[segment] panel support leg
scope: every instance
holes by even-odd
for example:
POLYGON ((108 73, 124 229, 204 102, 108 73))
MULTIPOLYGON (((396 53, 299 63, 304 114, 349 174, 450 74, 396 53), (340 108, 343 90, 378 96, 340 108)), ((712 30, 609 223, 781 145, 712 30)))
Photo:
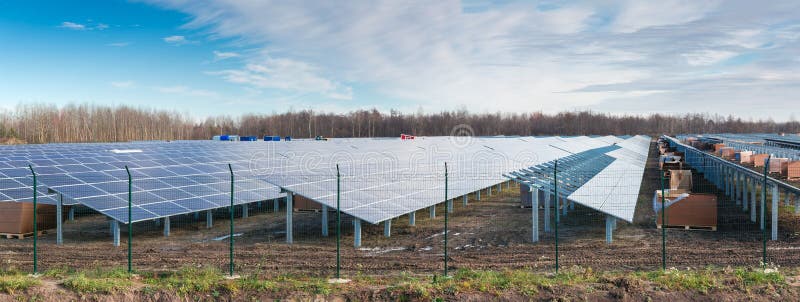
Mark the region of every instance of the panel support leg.
POLYGON ((411 226, 415 226, 415 216, 416 212, 412 212, 408 214, 409 216, 409 225, 411 226))
POLYGON ((57 236, 56 241, 57 245, 62 245, 63 243, 63 226, 62 228, 63 220, 63 216, 62 212, 63 204, 63 194, 58 197, 60 198, 57 205, 56 210, 56 220, 57 236))
POLYGON ((358 248, 359 247, 361 246, 361 220, 357 218, 354 218, 353 222, 354 226, 354 247, 358 248))
POLYGON ((476 193, 476 200, 479 201, 481 200, 481 190, 478 190, 476 193))
POLYGON ((213 214, 212 210, 207 210, 206 213, 206 225, 207 229, 209 229, 213 227, 213 214))
POLYGON ((325 204, 322 207, 322 227, 321 225, 322 231, 322 236, 326 238, 329 234, 329 229, 328 212, 328 208, 325 204))
POLYGON ((115 220, 110 220, 110 224, 114 247, 119 247, 120 245, 120 228, 119 224, 120 223, 115 220))
POLYGON ((612 215, 607 215, 606 218, 606 243, 611 244, 613 240, 613 235, 615 219, 612 215))
POLYGON ((278 211, 279 213, 279 199, 277 198, 275 199, 273 199, 273 212, 277 213, 278 211))
POLYGON ((170 217, 164 217, 164 230, 163 232, 165 237, 169 237, 170 235, 170 217))
POLYGON ((288 192, 286 196, 286 241, 289 245, 293 243, 293 232, 292 234, 293 229, 292 225, 293 221, 292 222, 293 214, 293 192, 288 192))
POLYGON ((451 199, 446 201, 446 209, 448 213, 453 213, 453 200, 451 199))
POLYGON ((465 194, 463 197, 463 205, 466 207, 468 204, 468 194, 465 194))
POLYGON ((538 206, 539 202, 538 201, 538 189, 532 189, 530 193, 532 202, 532 213, 531 211, 532 217, 532 242, 539 242, 539 237, 538 206))
POLYGON ((780 197, 778 188, 776 185, 772 187, 772 200, 771 223, 771 240, 773 241, 777 240, 778 236, 778 217, 780 197))
POLYGON ((249 216, 249 204, 245 203, 246 204, 242 204, 242 218, 248 218, 249 216))
POLYGON ((429 207, 430 217, 432 219, 436 217, 436 205, 433 205, 429 207))
POLYGON ((70 221, 74 221, 75 217, 75 205, 71 206, 70 207, 68 216, 68 220, 70 221))
POLYGON ((550 223, 550 206, 551 208, 550 199, 551 195, 547 192, 545 192, 544 197, 545 198, 543 206, 544 208, 544 232, 549 233, 551 232, 550 223))
POLYGON ((384 236, 386 237, 390 237, 391 235, 391 225, 392 221, 393 220, 389 219, 385 221, 384 222, 384 236))
POLYGON ((754 179, 752 179, 751 195, 750 202, 751 200, 750 211, 751 216, 750 218, 751 222, 755 223, 756 221, 757 209, 757 194, 758 190, 757 181, 754 179))

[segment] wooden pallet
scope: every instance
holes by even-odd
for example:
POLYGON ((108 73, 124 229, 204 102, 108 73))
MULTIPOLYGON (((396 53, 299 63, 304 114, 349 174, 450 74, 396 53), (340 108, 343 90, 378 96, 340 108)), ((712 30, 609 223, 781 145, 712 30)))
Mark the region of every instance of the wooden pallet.
MULTIPOLYGON (((18 234, 12 233, 0 233, 0 237, 4 237, 8 239, 14 239, 14 238, 22 240, 28 237, 32 237, 33 235, 33 231, 29 233, 18 234)), ((43 235, 46 231, 39 231, 38 233, 39 235, 43 235)))
MULTIPOLYGON (((664 228, 670 229, 674 229, 695 230, 715 231, 717 230, 717 226, 699 226, 679 225, 668 225, 664 228)), ((657 223, 657 228, 660 229, 662 228, 662 225, 658 224, 657 223)))

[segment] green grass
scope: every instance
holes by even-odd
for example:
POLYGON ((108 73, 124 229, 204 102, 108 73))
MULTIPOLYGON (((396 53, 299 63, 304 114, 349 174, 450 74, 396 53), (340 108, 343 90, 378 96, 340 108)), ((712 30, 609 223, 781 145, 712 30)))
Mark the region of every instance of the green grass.
POLYGON ((645 274, 647 280, 663 286, 665 288, 673 290, 690 290, 705 293, 712 289, 718 288, 720 285, 716 274, 710 269, 698 270, 685 270, 669 269, 671 270, 664 271, 650 272, 645 274))
POLYGON ((64 271, 60 270, 48 271, 51 275, 70 274, 63 281, 63 286, 77 293, 90 293, 109 294, 131 288, 133 284, 132 277, 127 271, 120 268, 107 270, 105 269, 97 269, 85 272, 70 273, 69 270, 64 271))
POLYGON ((195 268, 183 268, 177 272, 145 278, 145 283, 153 285, 159 288, 176 292, 182 295, 199 292, 210 293, 221 290, 225 290, 231 292, 235 292, 236 288, 227 284, 220 270, 208 268, 201 269, 195 268))
MULTIPOLYGON (((355 274, 349 284, 328 284, 327 279, 293 274, 274 276, 251 275, 233 280, 227 280, 221 270, 210 268, 184 268, 176 272, 158 273, 142 273, 134 277, 121 268, 77 271, 63 267, 51 269, 43 273, 42 278, 60 281, 65 288, 80 294, 112 294, 138 288, 145 294, 161 291, 174 292, 187 298, 195 294, 205 294, 217 297, 224 295, 234 296, 242 292, 268 293, 280 296, 302 293, 314 295, 327 295, 347 292, 353 289, 374 288, 384 290, 396 300, 437 300, 463 293, 481 293, 498 296, 511 292, 533 297, 544 289, 578 286, 589 291, 598 288, 640 286, 644 288, 653 286, 667 290, 677 290, 707 293, 713 290, 739 290, 765 286, 772 288, 787 285, 786 276, 775 269, 718 269, 714 268, 641 272, 606 272, 598 273, 589 268, 576 267, 564 269, 558 274, 536 272, 522 269, 496 271, 459 269, 449 278, 404 273, 397 276, 386 277, 355 274)), ((17 294, 40 284, 40 280, 13 270, 0 271, 0 294, 17 294)))
POLYGON ((40 281, 32 277, 26 275, 14 274, 4 274, 0 276, 0 293, 12 294, 12 295, 18 292, 26 290, 29 288, 39 285, 40 281))
POLYGON ((769 271, 760 269, 747 269, 739 268, 734 271, 734 274, 740 283, 746 287, 762 285, 768 285, 779 286, 786 285, 785 276, 776 270, 769 271))

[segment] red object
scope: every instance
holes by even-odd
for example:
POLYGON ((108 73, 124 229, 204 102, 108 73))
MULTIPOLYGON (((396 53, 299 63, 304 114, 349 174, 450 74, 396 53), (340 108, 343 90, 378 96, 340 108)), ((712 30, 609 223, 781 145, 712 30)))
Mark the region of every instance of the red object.
POLYGON ((400 140, 411 140, 415 139, 415 136, 405 134, 401 134, 400 138, 402 139, 400 140))

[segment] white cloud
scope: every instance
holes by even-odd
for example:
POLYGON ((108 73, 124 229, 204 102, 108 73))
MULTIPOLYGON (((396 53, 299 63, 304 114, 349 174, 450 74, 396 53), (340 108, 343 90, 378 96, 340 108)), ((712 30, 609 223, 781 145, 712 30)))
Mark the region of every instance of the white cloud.
POLYGON ((268 58, 258 63, 248 63, 244 69, 238 69, 226 70, 210 73, 222 76, 226 80, 230 82, 248 85, 259 88, 268 88, 284 90, 291 92, 312 93, 318 93, 330 98, 339 99, 352 99, 352 89, 341 85, 320 75, 318 68, 307 63, 288 59, 277 59, 268 58))
POLYGON ((206 90, 202 89, 194 89, 187 86, 179 85, 174 86, 155 87, 154 89, 159 92, 169 94, 176 94, 184 96, 199 97, 218 97, 219 94, 213 91, 206 90))
POLYGON ((184 37, 186 36, 178 35, 174 35, 172 36, 164 37, 163 40, 164 42, 175 45, 181 45, 186 44, 191 42, 184 37))
POLYGON ((66 22, 62 22, 62 24, 58 27, 74 30, 86 30, 87 28, 85 25, 72 22, 64 21, 66 22))
POLYGON ((216 60, 221 60, 238 57, 240 56, 240 54, 235 52, 227 52, 213 51, 213 53, 215 57, 216 60))
MULTIPOLYGON (((543 10, 528 2, 479 5, 477 9, 464 7, 459 0, 408 2, 389 1, 349 2, 291 2, 262 0, 218 1, 146 0, 165 8, 178 10, 193 17, 183 28, 187 30, 201 30, 214 38, 232 38, 261 49, 240 53, 242 67, 212 72, 227 81, 268 91, 270 96, 300 98, 298 102, 318 102, 317 94, 333 99, 355 99, 354 107, 368 102, 379 107, 414 111, 420 106, 427 110, 453 109, 465 106, 473 111, 522 110, 556 111, 580 107, 604 106, 609 109, 608 100, 620 99, 652 105, 653 98, 665 99, 676 96, 708 101, 703 94, 722 96, 739 93, 744 84, 760 85, 762 80, 751 78, 754 73, 786 87, 800 87, 784 76, 800 68, 797 58, 796 12, 800 10, 800 1, 773 1, 770 5, 744 0, 718 1, 666 0, 662 1, 557 1, 558 5, 543 10), (749 59, 737 60, 737 64, 716 64, 738 55, 749 59), (371 95, 376 99, 361 100, 359 95, 371 95), (703 72, 715 72, 726 76, 709 76, 703 72), (700 70, 694 66, 714 66, 700 70)), ((775 91, 795 91, 800 94, 800 88, 783 88, 775 91)), ((775 100, 791 99, 776 95, 775 100)))
POLYGON ((125 89, 129 88, 134 87, 135 83, 136 82, 130 81, 115 81, 110 83, 113 86, 117 88, 125 89))
MULTIPOLYGON (((77 23, 73 22, 66 21, 61 23, 60 28, 63 28, 73 30, 81 30, 79 31, 88 30, 104 30, 109 28, 109 25, 101 23, 97 23, 96 25, 90 25, 77 23)), ((91 20, 89 20, 90 22, 91 24, 91 20)))
POLYGON ((683 56, 686 60, 687 64, 694 66, 706 66, 715 64, 733 57, 737 55, 737 53, 729 51, 713 50, 703 50, 691 53, 683 54, 683 56))
POLYGON ((623 33, 632 33, 649 27, 673 25, 678 25, 687 23, 701 19, 708 13, 717 7, 721 2, 720 0, 706 1, 684 0, 670 0, 652 1, 628 0, 625 4, 615 19, 612 27, 615 31, 623 33))

